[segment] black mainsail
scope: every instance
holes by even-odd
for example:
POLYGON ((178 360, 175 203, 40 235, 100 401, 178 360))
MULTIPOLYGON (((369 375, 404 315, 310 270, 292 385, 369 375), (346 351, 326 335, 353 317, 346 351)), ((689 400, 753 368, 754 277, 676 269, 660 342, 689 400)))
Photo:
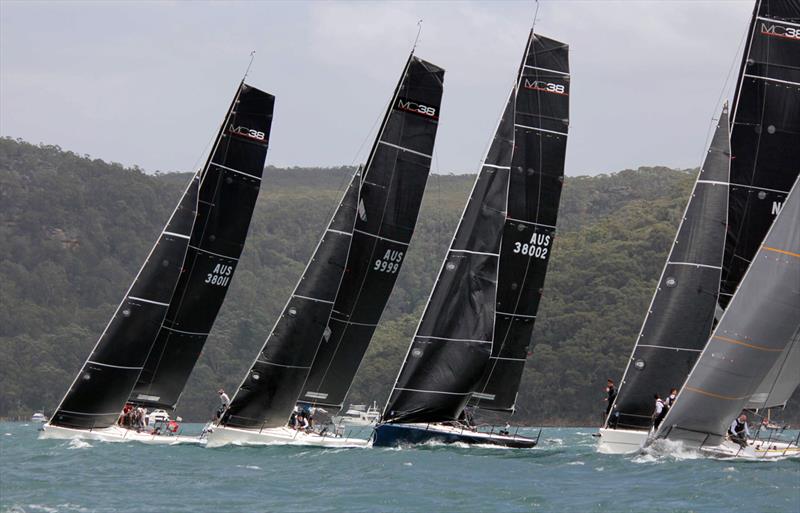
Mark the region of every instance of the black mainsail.
POLYGON ((130 398, 130 402, 148 407, 174 409, 199 356, 225 297, 243 248, 259 190, 268 146, 275 97, 242 82, 229 109, 212 150, 200 176, 198 210, 181 275, 160 330, 130 398))
POLYGON ((674 406, 670 409, 660 428, 658 436, 713 445, 721 442, 731 422, 748 403, 767 374, 784 355, 787 348, 800 342, 800 190, 796 182, 772 227, 758 250, 741 283, 688 378, 682 388, 674 406))
POLYGON ((660 393, 664 398, 671 388, 678 388, 685 379, 703 348, 711 331, 716 308, 725 238, 730 160, 729 124, 727 104, 721 114, 709 149, 696 181, 669 255, 624 374, 617 398, 609 415, 609 423, 619 428, 650 430, 654 405, 653 393, 660 393))
POLYGON ((348 392, 393 288, 412 237, 431 164, 443 89, 444 70, 411 54, 385 116, 365 167, 358 204, 358 212, 345 272, 330 319, 330 335, 321 343, 298 401, 325 406, 341 407, 348 392))
POLYGON ((255 361, 241 383, 221 424, 227 426, 241 428, 279 427, 286 424, 297 400, 321 341, 330 337, 329 320, 347 261, 358 206, 360 179, 360 170, 354 176, 298 283, 255 361))
POLYGON ((194 175, 160 236, 92 351, 50 420, 51 425, 77 429, 105 428, 115 424, 139 375, 165 316, 174 290, 181 274, 197 209, 199 175, 194 175))
POLYGON ((740 69, 732 117, 731 147, 733 158, 731 166, 731 185, 729 193, 729 218, 719 302, 723 308, 727 305, 800 171, 800 0, 757 0, 740 69))
POLYGON ((437 422, 457 420, 471 398, 479 407, 496 410, 512 410, 527 354, 554 237, 559 200, 562 186, 568 124, 569 74, 567 44, 534 34, 531 30, 516 81, 433 289, 383 414, 384 422, 437 422))

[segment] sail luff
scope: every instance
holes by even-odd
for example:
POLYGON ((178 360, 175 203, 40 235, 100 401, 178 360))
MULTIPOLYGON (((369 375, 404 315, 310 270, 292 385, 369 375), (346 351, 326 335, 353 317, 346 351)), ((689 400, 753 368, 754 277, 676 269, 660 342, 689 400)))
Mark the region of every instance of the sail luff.
POLYGON ((130 399, 131 403, 166 409, 175 408, 219 312, 240 258, 259 191, 270 134, 274 96, 241 82, 204 169, 199 194, 199 209, 184 264, 185 271, 180 278, 161 329, 130 399))
POLYGON ((726 104, 723 108, 705 160, 698 174, 671 247, 626 367, 617 395, 605 423, 625 428, 648 430, 652 422, 653 396, 657 392, 665 398, 671 388, 676 388, 682 383, 703 347, 711 330, 716 306, 724 247, 729 180, 730 152, 728 110, 726 104))
POLYGON ((548 103, 536 95, 553 94, 565 99, 568 94, 568 61, 566 44, 531 33, 515 84, 475 183, 383 413, 384 422, 441 422, 459 420, 468 401, 474 399, 488 409, 513 409, 523 369, 504 352, 517 349, 519 341, 529 344, 531 323, 539 302, 523 300, 540 289, 545 267, 538 268, 536 288, 533 292, 527 278, 521 287, 510 275, 530 266, 533 259, 545 257, 552 239, 551 232, 539 234, 538 229, 552 230, 555 222, 565 146, 566 102, 548 103), (522 329, 504 323, 503 342, 497 344, 498 317, 515 316, 528 326, 522 329), (541 167, 545 145, 551 151, 546 178, 541 167), (543 136, 561 138, 554 146, 532 143, 543 136), (545 63, 530 62, 533 51, 542 53, 545 63), (546 81, 538 79, 544 71, 559 78, 546 81), (545 206, 539 201, 544 195, 554 203, 545 206), (538 78, 530 80, 529 69, 538 78), (536 93, 522 92, 523 87, 536 93))
POLYGON ((515 137, 507 199, 506 219, 501 240, 493 345, 487 368, 481 382, 473 393, 473 404, 480 409, 513 412, 533 336, 534 325, 543 291, 552 248, 556 235, 557 214, 561 195, 568 134, 570 81, 567 44, 531 33, 525 58, 520 69, 514 113, 515 137))
POLYGON ((393 288, 411 242, 431 164, 443 87, 444 70, 412 55, 396 90, 364 173, 359 202, 359 210, 346 272, 336 300, 330 323, 331 338, 320 346, 299 402, 326 407, 341 407, 362 361, 393 288))
POLYGON ((242 428, 280 427, 286 424, 300 393, 322 339, 330 334, 328 327, 335 298, 344 274, 354 226, 361 180, 359 168, 354 174, 313 253, 266 340, 241 382, 221 423, 226 426, 242 428))
POLYGON ((782 204, 800 170, 797 164, 800 160, 800 53, 797 39, 789 36, 800 23, 800 2, 759 0, 756 4, 751 21, 748 43, 743 54, 731 120, 731 143, 733 159, 731 167, 731 187, 729 191, 729 219, 719 301, 720 307, 725 308, 782 204))
POLYGON ((781 357, 788 345, 795 344, 800 336, 800 222, 800 190, 797 179, 780 213, 771 227, 733 297, 658 431, 657 436, 713 445, 721 441, 732 421, 746 405, 759 385, 781 357))
POLYGON ((177 284, 182 262, 188 247, 188 240, 196 213, 199 182, 199 172, 192 177, 167 222, 92 350, 51 417, 50 424, 82 429, 104 428, 115 424, 136 381, 150 347, 154 341, 160 324, 167 311, 166 306, 155 304, 151 298, 130 297, 142 280, 158 281, 163 291, 157 299, 168 299, 177 284), (147 317, 147 309, 153 310, 151 322, 139 326, 151 333, 140 333, 135 340, 117 336, 117 332, 128 330, 122 325, 134 317, 147 317), (124 366, 100 362, 99 354, 116 352, 128 346, 126 353, 127 357, 124 366), (110 372, 118 375, 104 377, 114 386, 103 386, 102 378, 110 372), (172 270, 165 277, 156 271, 170 266, 172 270), (101 377, 99 386, 94 386, 97 376, 101 377), (136 361, 136 353, 142 356, 136 361), (142 342, 146 346, 137 348, 142 342), (87 411, 99 409, 104 411, 87 411))

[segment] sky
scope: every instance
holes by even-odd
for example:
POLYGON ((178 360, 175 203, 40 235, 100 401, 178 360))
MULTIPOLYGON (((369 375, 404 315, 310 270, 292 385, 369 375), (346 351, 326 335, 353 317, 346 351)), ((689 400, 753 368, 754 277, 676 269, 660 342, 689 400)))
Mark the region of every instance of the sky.
MULTIPOLYGON (((22 2, 2 0, 0 4, 0 135, 47 144, 153 172, 190 171, 200 166, 254 50, 256 55, 247 82, 277 96, 267 164, 281 167, 350 165, 363 162, 417 34, 419 19, 423 20, 416 55, 447 70, 433 168, 434 173, 476 172, 515 77, 534 16, 534 1, 461 1, 171 2, 22 2)), ((569 43, 571 72, 570 123, 566 167, 567 175, 591 175, 651 165, 686 168, 699 166, 723 98, 731 97, 753 0, 683 1, 541 0, 536 19, 536 32, 569 43)))

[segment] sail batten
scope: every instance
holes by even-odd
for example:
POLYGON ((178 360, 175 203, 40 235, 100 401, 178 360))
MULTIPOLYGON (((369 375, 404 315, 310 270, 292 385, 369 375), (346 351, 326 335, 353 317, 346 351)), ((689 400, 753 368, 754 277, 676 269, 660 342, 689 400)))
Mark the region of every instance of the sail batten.
POLYGON ((795 1, 757 0, 750 25, 749 34, 740 69, 731 119, 731 146, 733 159, 731 165, 731 187, 729 193, 729 219, 720 289, 719 303, 722 308, 726 307, 800 171, 800 58, 799 43, 796 38, 786 37, 788 28, 795 27, 800 21, 800 3, 795 1))
POLYGON ((531 33, 517 77, 433 288, 383 414, 384 422, 437 422, 457 420, 470 400, 487 409, 512 409, 525 361, 530 340, 554 229, 562 180, 568 110, 569 76, 566 44, 531 33))
POLYGON ((725 236, 729 182, 730 153, 728 109, 726 105, 723 109, 705 159, 696 180, 675 238, 626 368, 619 391, 607 421, 611 425, 622 428, 648 430, 652 423, 653 397, 656 392, 665 398, 671 388, 679 388, 689 373, 704 346, 711 330, 717 303, 725 236))
POLYGON ((329 407, 341 407, 348 393, 402 267, 416 224, 422 197, 430 169, 438 123, 443 87, 444 70, 411 54, 409 58, 391 100, 365 166, 359 205, 344 277, 336 297, 329 326, 331 335, 320 344, 298 402, 329 407))
POLYGON ((280 427, 287 422, 313 362, 314 355, 328 332, 335 298, 345 271, 352 233, 357 213, 361 174, 359 169, 354 175, 295 288, 271 332, 236 392, 229 408, 221 423, 226 426, 246 429, 280 427))
POLYGON ((198 174, 193 176, 166 225, 108 324, 50 420, 51 424, 63 427, 81 429, 94 429, 105 428, 115 424, 144 365, 146 357, 167 311, 168 302, 178 281, 197 209, 199 178, 198 174), (157 301, 142 301, 137 295, 147 295, 157 301))
POLYGON ((243 249, 259 190, 270 136, 274 100, 273 96, 242 82, 236 93, 201 174, 197 217, 191 235, 182 272, 160 330, 130 398, 130 402, 148 407, 174 409, 202 350, 226 295, 243 249))
MULTIPOLYGON (((785 361, 792 346, 797 345, 800 338, 800 218, 800 188, 798 179, 778 216, 770 229, 727 308, 682 388, 674 405, 666 415, 657 436, 714 445, 721 442, 731 422, 752 399, 775 367, 785 361)), ((797 376, 792 387, 787 387, 785 394, 791 395, 800 380, 797 376)))

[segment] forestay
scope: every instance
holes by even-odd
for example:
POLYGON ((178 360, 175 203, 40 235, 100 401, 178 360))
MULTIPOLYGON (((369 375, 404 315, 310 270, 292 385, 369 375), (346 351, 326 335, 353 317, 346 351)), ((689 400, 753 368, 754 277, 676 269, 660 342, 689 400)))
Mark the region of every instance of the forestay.
POLYGON ((241 254, 260 187, 270 133, 275 97, 242 82, 233 100, 201 175, 197 218, 194 225, 182 273, 163 323, 134 390, 129 397, 131 402, 149 407, 174 409, 199 356, 225 297, 241 254))
POLYGON ((687 376, 705 344, 711 331, 716 307, 725 237, 730 159, 728 110, 726 105, 722 111, 709 149, 696 181, 669 255, 624 374, 618 395, 610 413, 609 422, 619 428, 648 430, 651 426, 655 392, 665 398, 671 388, 679 388, 687 376))
POLYGON ((197 208, 199 176, 194 175, 173 213, 116 311, 49 422, 58 426, 80 429, 97 429, 109 427, 116 423, 142 368, 166 314, 169 302, 181 273, 197 208))
POLYGON ((364 355, 390 295, 404 260, 416 223, 423 194, 429 173, 438 123, 443 86, 444 70, 411 54, 385 115, 365 168, 358 204, 358 214, 344 276, 330 319, 330 336, 323 339, 298 401, 325 406, 341 407, 364 355))
POLYGON ((226 426, 242 428, 280 427, 286 424, 297 400, 321 341, 330 337, 329 319, 346 264, 356 216, 360 185, 360 170, 354 176, 276 324, 236 393, 222 422, 226 426))
POLYGON ((800 0, 758 0, 756 4, 740 71, 732 117, 733 121, 731 139, 732 155, 728 229, 719 301, 722 308, 726 306, 784 201, 789 189, 800 172, 800 0))
POLYGON ((658 436, 717 445, 724 436, 732 420, 738 415, 789 345, 798 343, 800 335, 800 192, 796 182, 780 213, 761 246, 734 296, 683 387, 675 403, 663 421, 658 436))
POLYGON ((481 407, 500 410, 513 409, 553 242, 559 198, 561 191, 568 122, 569 71, 567 45, 531 32, 518 76, 403 364, 383 415, 383 420, 389 422, 434 422, 458 419, 471 397, 481 407))

